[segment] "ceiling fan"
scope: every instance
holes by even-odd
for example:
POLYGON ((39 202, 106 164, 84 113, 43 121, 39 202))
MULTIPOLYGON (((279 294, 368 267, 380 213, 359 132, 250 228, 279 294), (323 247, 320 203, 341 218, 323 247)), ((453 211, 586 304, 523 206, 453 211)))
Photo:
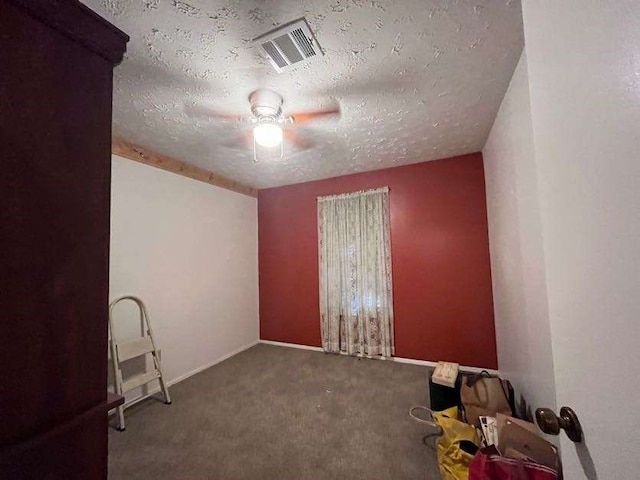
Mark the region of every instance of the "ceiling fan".
POLYGON ((251 125, 253 131, 244 131, 243 135, 227 146, 234 148, 242 148, 253 143, 254 161, 257 161, 263 157, 273 158, 275 152, 282 159, 284 152, 284 141, 291 143, 299 150, 306 150, 314 146, 314 142, 291 129, 285 129, 285 125, 304 125, 323 118, 339 118, 340 110, 338 106, 324 110, 294 113, 284 116, 282 108, 284 102, 281 95, 269 89, 259 89, 252 92, 248 99, 250 104, 251 116, 247 117, 220 112, 209 108, 195 107, 190 110, 212 118, 234 120, 251 125))

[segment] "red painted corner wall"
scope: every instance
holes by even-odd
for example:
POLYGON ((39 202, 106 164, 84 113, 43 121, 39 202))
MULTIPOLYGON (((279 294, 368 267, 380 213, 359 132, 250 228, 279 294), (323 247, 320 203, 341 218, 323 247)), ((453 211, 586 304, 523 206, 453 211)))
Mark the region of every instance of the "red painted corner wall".
POLYGON ((482 155, 478 153, 463 156, 282 187, 260 190, 258 203, 260 308, 260 339, 316 346, 320 346, 316 197, 384 186, 390 187, 391 234, 396 356, 431 361, 453 361, 469 366, 497 368, 484 177, 482 155))

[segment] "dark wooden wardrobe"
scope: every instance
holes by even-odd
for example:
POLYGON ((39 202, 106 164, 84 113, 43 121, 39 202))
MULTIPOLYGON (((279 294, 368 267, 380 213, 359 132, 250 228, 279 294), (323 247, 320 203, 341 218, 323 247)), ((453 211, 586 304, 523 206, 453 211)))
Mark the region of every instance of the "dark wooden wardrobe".
POLYGON ((103 479, 107 477, 107 414, 106 407, 108 282, 112 91, 113 67, 121 61, 129 37, 76 0, 0 0, 0 479, 103 479))

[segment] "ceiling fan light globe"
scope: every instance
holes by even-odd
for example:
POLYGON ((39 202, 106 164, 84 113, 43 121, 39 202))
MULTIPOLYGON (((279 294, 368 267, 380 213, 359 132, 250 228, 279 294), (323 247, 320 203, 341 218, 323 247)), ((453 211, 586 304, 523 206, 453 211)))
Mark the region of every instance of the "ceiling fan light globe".
POLYGON ((253 128, 254 139, 256 143, 264 147, 274 147, 280 145, 283 139, 283 132, 281 127, 274 123, 259 123, 253 128))

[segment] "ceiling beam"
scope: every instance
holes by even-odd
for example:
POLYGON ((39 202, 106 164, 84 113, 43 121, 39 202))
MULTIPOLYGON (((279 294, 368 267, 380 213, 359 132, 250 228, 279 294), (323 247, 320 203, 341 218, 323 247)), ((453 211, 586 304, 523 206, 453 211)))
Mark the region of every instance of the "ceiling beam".
POLYGON ((136 145, 116 137, 112 139, 112 153, 119 156, 167 171, 216 186, 225 189, 253 197, 258 197, 258 190, 240 183, 184 162, 136 145))

